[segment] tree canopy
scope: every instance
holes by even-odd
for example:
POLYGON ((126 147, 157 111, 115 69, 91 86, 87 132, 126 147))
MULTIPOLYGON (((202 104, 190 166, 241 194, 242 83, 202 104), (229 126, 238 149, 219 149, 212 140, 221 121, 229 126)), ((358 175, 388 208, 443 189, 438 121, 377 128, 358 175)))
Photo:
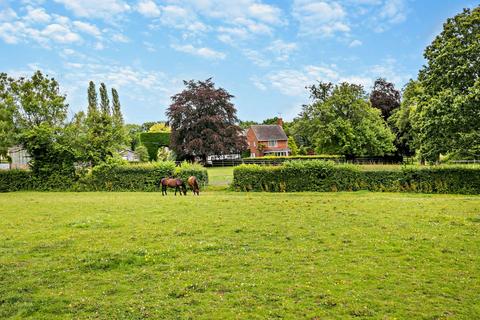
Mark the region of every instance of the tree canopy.
POLYGON ((172 103, 166 112, 171 130, 171 146, 179 158, 199 157, 205 160, 208 155, 216 155, 238 153, 246 149, 246 144, 241 134, 241 129, 237 124, 239 120, 236 115, 236 108, 230 100, 234 97, 223 88, 216 88, 211 78, 204 81, 184 81, 185 89, 172 97, 172 103))
POLYGON ((304 105, 299 117, 295 120, 294 131, 302 137, 308 137, 312 144, 319 153, 341 154, 351 157, 362 155, 382 155, 395 150, 393 143, 394 136, 382 118, 379 110, 371 107, 366 94, 362 86, 346 83, 336 84, 319 82, 319 84, 309 87, 313 103, 308 105, 304 105))
POLYGON ((422 94, 418 99, 416 111, 412 118, 414 130, 419 147, 419 154, 424 159, 437 162, 440 154, 457 153, 473 156, 480 156, 480 45, 479 37, 480 31, 480 6, 472 10, 466 9, 461 13, 452 18, 447 19, 442 31, 425 50, 424 55, 427 63, 419 74, 419 83, 423 90, 422 94))
POLYGON ((401 99, 400 91, 396 90, 394 84, 387 81, 383 78, 379 78, 375 81, 373 89, 370 95, 370 100, 372 107, 376 108, 380 110, 385 121, 389 118, 393 111, 399 108, 401 99))

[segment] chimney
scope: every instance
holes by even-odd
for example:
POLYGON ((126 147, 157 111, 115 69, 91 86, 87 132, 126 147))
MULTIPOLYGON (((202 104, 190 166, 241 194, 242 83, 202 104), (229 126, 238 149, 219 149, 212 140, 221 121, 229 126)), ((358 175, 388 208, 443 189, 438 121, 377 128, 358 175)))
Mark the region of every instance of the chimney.
POLYGON ((283 126, 283 119, 282 118, 278 118, 277 121, 277 125, 281 126, 282 128, 283 126))

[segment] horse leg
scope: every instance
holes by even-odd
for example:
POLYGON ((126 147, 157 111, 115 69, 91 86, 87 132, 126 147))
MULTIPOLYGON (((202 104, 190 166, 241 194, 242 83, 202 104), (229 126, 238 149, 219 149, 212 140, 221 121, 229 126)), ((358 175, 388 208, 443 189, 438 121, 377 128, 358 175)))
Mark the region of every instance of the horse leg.
POLYGON ((177 185, 175 188, 175 195, 176 197, 178 187, 177 185))

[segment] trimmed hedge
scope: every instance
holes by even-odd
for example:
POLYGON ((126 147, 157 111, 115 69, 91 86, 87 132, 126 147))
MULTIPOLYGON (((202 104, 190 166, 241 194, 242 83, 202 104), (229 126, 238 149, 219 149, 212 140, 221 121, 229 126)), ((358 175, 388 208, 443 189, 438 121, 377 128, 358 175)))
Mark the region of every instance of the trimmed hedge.
POLYGON ((149 159, 156 161, 157 159, 157 154, 159 147, 168 147, 170 144, 170 132, 154 132, 156 133, 149 132, 145 132, 140 134, 140 143, 146 147, 148 151, 149 155, 149 159))
POLYGON ((235 168, 232 186, 236 191, 258 191, 281 192, 314 191, 328 192, 333 191, 353 191, 362 190, 396 192, 445 193, 472 194, 480 194, 480 168, 462 167, 405 167, 399 170, 362 171, 360 166, 354 165, 341 165, 325 161, 314 160, 310 161, 297 161, 287 162, 281 166, 242 165, 235 168))
POLYGON ((309 159, 317 159, 321 160, 334 159, 342 159, 345 157, 341 155, 330 155, 326 154, 324 155, 306 155, 284 156, 264 156, 259 158, 257 157, 254 158, 250 157, 243 158, 246 160, 263 160, 261 159, 270 160, 288 160, 309 159))
POLYGON ((57 179, 50 181, 41 181, 33 176, 32 172, 23 170, 0 171, 0 192, 27 190, 33 190, 44 191, 48 190, 63 191, 157 191, 159 181, 164 177, 170 176, 180 177, 186 180, 190 175, 195 175, 199 182, 200 186, 204 186, 208 184, 208 175, 206 169, 198 165, 182 164, 181 167, 176 167, 174 162, 160 162, 158 163, 152 163, 132 165, 115 165, 105 164, 97 166, 89 173, 79 178, 75 181, 70 181, 66 180, 61 183, 53 184, 57 179))
POLYGON ((0 192, 17 191, 24 190, 28 190, 33 188, 33 177, 31 171, 21 170, 0 170, 0 192))

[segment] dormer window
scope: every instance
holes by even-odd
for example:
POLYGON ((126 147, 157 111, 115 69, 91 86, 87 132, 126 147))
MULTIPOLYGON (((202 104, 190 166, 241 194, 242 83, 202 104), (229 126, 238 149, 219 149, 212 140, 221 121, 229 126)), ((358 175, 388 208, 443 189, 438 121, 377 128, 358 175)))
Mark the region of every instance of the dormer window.
POLYGON ((277 140, 269 140, 268 142, 268 146, 271 147, 276 147, 277 145, 277 140))

